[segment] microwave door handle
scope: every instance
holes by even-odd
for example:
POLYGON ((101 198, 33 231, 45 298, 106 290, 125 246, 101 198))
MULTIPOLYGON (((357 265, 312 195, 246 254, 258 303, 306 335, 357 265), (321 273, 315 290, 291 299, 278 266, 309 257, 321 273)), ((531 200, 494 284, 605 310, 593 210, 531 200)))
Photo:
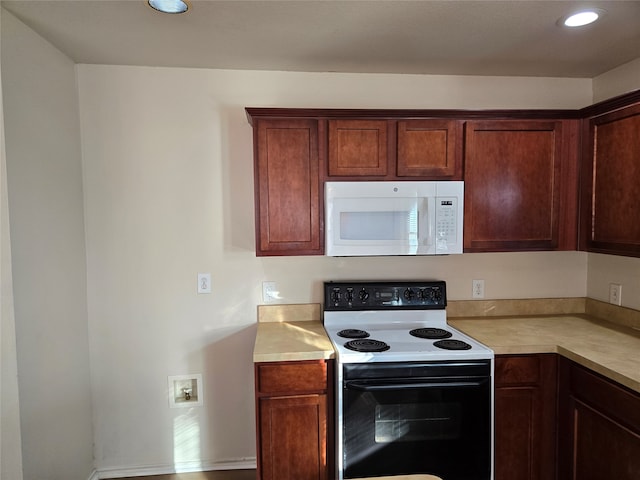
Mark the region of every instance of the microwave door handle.
POLYGON ((425 197, 420 199, 419 204, 419 216, 418 225, 420 241, 424 246, 430 247, 434 244, 433 239, 434 235, 433 228, 433 222, 430 221, 429 210, 429 199, 425 197))

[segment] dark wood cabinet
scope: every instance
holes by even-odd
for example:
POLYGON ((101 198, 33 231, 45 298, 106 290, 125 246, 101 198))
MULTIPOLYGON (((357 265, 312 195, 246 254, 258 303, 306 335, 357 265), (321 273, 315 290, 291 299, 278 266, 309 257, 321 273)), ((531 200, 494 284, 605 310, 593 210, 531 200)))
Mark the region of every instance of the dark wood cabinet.
POLYGON ((259 363, 255 365, 257 430, 257 476, 259 480, 328 480, 333 458, 330 454, 331 444, 328 440, 330 431, 328 419, 329 418, 331 390, 328 383, 332 376, 332 364, 326 361, 292 361, 288 362, 259 363))
POLYGON ((415 120, 398 120, 397 125, 397 159, 396 176, 401 177, 416 177, 446 179, 462 179, 462 128, 463 122, 459 120, 435 119, 415 120))
POLYGON ((586 145, 583 157, 581 248, 588 251, 633 256, 640 256, 640 193, 640 103, 589 119, 586 145))
POLYGON ((322 185, 319 172, 318 121, 310 119, 274 119, 262 118, 254 121, 254 159, 256 226, 256 252, 257 256, 270 255, 322 255, 324 250, 322 185))
POLYGON ((499 251, 569 250, 577 248, 577 137, 579 124, 577 120, 468 121, 465 137, 465 220, 464 247, 466 252, 499 251))
POLYGON ((555 478, 556 432, 556 423, 557 359, 555 354, 541 354, 537 355, 496 355, 495 365, 495 480, 551 480, 555 478))
POLYGON ((464 252, 556 250, 577 249, 579 120, 576 112, 530 111, 462 112, 458 111, 276 109, 247 108, 248 118, 254 129, 256 240, 256 255, 320 255, 324 253, 324 181, 457 180, 465 178, 465 215, 464 252))
POLYGON ((462 179, 462 121, 449 119, 399 119, 344 119, 328 121, 328 177, 347 177, 351 180, 389 180, 462 179))
POLYGON ((599 480, 604 479, 627 480, 636 480, 640 478, 640 395, 562 357, 560 361, 560 411, 558 480, 599 480))
POLYGON ((328 176, 371 176, 386 177, 388 170, 388 137, 387 133, 388 123, 384 120, 369 120, 346 119, 342 120, 329 120, 328 125, 328 152, 328 176))

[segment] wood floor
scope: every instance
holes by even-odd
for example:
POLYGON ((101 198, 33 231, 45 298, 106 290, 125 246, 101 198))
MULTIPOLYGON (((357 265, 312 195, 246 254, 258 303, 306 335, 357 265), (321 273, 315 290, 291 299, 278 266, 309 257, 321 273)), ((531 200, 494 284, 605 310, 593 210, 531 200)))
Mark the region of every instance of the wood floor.
POLYGON ((121 478, 117 480, 256 480, 256 470, 230 470, 226 471, 213 471, 193 473, 182 473, 163 475, 144 476, 121 478))

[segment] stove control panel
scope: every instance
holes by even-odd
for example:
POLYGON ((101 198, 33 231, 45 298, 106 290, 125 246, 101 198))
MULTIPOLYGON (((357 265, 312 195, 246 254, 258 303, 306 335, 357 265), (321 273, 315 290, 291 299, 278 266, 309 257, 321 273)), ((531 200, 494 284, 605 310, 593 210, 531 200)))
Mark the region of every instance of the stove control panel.
POLYGON ((442 281, 400 281, 396 282, 324 282, 324 310, 329 311, 354 310, 381 310, 404 309, 444 309, 446 305, 446 283, 442 281))

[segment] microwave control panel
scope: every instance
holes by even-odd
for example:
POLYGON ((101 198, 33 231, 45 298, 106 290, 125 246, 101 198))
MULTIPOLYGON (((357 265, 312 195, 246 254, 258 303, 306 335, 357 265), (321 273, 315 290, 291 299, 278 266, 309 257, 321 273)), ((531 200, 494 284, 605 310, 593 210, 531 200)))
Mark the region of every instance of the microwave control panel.
POLYGON ((445 198, 440 197, 436 199, 436 226, 437 240, 451 244, 455 244, 457 240, 457 198, 453 197, 445 198))

